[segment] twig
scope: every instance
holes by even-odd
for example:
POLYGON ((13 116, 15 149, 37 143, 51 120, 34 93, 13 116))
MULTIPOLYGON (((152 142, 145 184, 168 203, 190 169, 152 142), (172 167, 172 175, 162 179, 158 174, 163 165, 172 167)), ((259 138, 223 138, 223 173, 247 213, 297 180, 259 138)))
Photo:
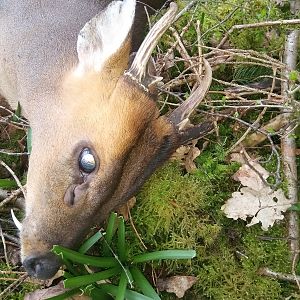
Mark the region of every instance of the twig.
POLYGON ((19 247, 20 242, 19 238, 16 237, 5 232, 3 232, 3 236, 8 239, 15 243, 17 247, 18 245, 19 247))
POLYGON ((200 1, 198 0, 193 0, 188 3, 190 4, 188 4, 179 12, 175 18, 174 22, 175 22, 183 15, 188 11, 195 5, 200 1))
POLYGON ((18 189, 14 191, 6 198, 2 201, 0 203, 0 208, 5 206, 5 205, 11 201, 16 198, 23 192, 21 188, 18 189))
POLYGON ((247 91, 255 92, 259 94, 262 94, 271 95, 275 97, 282 98, 284 97, 277 94, 263 90, 257 89, 258 88, 253 88, 248 86, 238 85, 240 84, 231 83, 221 80, 214 78, 213 79, 213 80, 219 83, 223 84, 227 86, 231 86, 235 87, 242 88, 247 91))
POLYGON ((127 202, 128 209, 128 213, 131 226, 140 242, 142 246, 146 251, 147 249, 147 248, 138 232, 134 224, 131 214, 130 209, 128 205, 128 204, 127 202))
MULTIPOLYGON (((292 204, 298 203, 297 171, 296 158, 295 152, 296 148, 295 138, 290 134, 285 136, 281 139, 281 143, 284 173, 287 184, 287 194, 292 204)), ((289 237, 293 238, 290 242, 291 262, 298 261, 299 240, 300 236, 299 227, 299 217, 298 213, 294 211, 289 211, 288 232, 289 237)), ((292 30, 287 36, 285 45, 284 60, 288 69, 292 70, 296 69, 297 59, 297 48, 300 30, 292 30)), ((287 82, 282 83, 282 94, 290 100, 291 102, 293 95, 288 93, 289 87, 287 82)), ((283 114, 288 123, 292 115, 291 111, 282 110, 283 114)), ((287 133, 288 132, 294 133, 291 125, 286 128, 287 133)), ((287 69, 284 75, 288 78, 289 73, 287 69)))
POLYGON ((272 151, 271 155, 275 154, 277 162, 277 164, 276 171, 274 175, 275 179, 275 184, 270 186, 275 190, 277 187, 281 182, 280 170, 281 166, 281 159, 280 155, 277 150, 272 139, 272 133, 265 132, 263 129, 257 128, 251 124, 234 116, 221 114, 216 112, 212 113, 205 111, 201 110, 197 110, 205 114, 211 115, 214 116, 219 116, 223 118, 228 118, 239 122, 244 125, 252 128, 253 130, 265 135, 269 141, 271 146, 272 151))
POLYGON ((178 33, 173 27, 170 27, 170 29, 173 35, 178 43, 178 46, 181 48, 177 50, 179 50, 181 55, 189 64, 192 68, 196 75, 198 79, 198 82, 200 82, 200 75, 195 67, 193 62, 184 45, 179 34, 178 33))
POLYGON ((16 271, 4 271, 0 270, 0 274, 4 274, 3 275, 7 274, 11 275, 12 274, 16 274, 20 275, 21 274, 26 274, 26 272, 16 271))
POLYGON ((18 178, 15 174, 13 170, 4 162, 1 160, 0 159, 0 164, 6 168, 13 177, 16 182, 18 186, 21 190, 25 198, 26 198, 26 193, 24 188, 18 178))
POLYGON ((201 38, 203 38, 206 34, 210 32, 216 28, 220 27, 220 25, 224 24, 226 21, 230 19, 239 8, 238 6, 233 10, 223 19, 218 23, 211 27, 206 31, 202 34, 201 38))
POLYGON ((27 152, 19 152, 21 153, 14 152, 10 152, 6 150, 2 149, 0 149, 0 153, 3 154, 5 154, 11 156, 22 156, 29 155, 29 153, 27 152))
MULTIPOLYGON (((279 114, 274 118, 270 120, 268 124, 264 125, 261 129, 265 132, 276 132, 281 128, 287 125, 288 121, 284 118, 283 114, 279 114)), ((267 138, 266 135, 259 132, 255 132, 250 135, 247 138, 243 143, 244 147, 254 147, 261 143, 267 138)))
POLYGON ((256 28, 272 26, 295 25, 300 24, 300 19, 294 19, 290 20, 286 20, 270 21, 261 22, 257 23, 247 24, 240 24, 232 26, 222 39, 219 44, 216 48, 218 49, 222 47, 228 39, 230 34, 235 30, 245 29, 256 28))
POLYGON ((1 224, 0 225, 0 234, 3 246, 4 254, 7 267, 9 267, 9 263, 7 254, 6 243, 5 239, 3 235, 3 232, 1 224))
POLYGON ((293 256, 292 267, 292 275, 293 275, 295 280, 298 287, 299 292, 300 290, 300 280, 299 280, 297 275, 296 274, 296 266, 298 261, 299 251, 298 249, 297 253, 298 252, 297 254, 293 256))
MULTIPOLYGON (((238 141, 229 149, 228 153, 232 152, 239 144, 243 142, 251 130, 251 129, 252 128, 248 127, 244 134, 240 137, 238 141)), ((266 112, 267 108, 265 107, 254 122, 253 124, 254 126, 257 125, 262 118, 263 116, 266 112)))
POLYGON ((258 274, 261 275, 266 276, 271 278, 294 283, 297 283, 297 281, 300 281, 300 276, 295 275, 297 276, 296 277, 292 274, 281 273, 273 271, 271 269, 264 267, 265 268, 261 268, 258 270, 258 274))
POLYGON ((29 278, 29 275, 27 273, 21 276, 15 281, 6 288, 0 293, 0 299, 4 299, 4 297, 3 297, 6 293, 10 292, 14 289, 16 288, 25 281, 28 276, 29 278))

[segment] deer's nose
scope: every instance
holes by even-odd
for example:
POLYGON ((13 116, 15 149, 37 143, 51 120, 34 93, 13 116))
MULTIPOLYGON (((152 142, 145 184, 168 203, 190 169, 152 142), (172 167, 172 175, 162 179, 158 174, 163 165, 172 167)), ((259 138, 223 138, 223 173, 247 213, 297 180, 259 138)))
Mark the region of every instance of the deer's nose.
POLYGON ((48 279, 54 276, 58 270, 61 264, 57 256, 56 257, 53 253, 49 253, 45 255, 33 255, 26 257, 24 261, 23 260, 23 265, 29 275, 35 277, 39 279, 44 280, 48 279))

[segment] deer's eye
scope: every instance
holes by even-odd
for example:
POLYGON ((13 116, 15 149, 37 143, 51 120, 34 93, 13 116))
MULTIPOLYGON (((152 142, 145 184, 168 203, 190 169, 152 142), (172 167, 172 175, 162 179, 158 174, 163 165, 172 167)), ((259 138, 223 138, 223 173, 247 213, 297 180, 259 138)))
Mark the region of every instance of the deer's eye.
POLYGON ((85 173, 90 173, 94 171, 96 167, 96 161, 94 156, 89 148, 84 148, 81 152, 79 158, 79 166, 82 172, 83 171, 85 173))

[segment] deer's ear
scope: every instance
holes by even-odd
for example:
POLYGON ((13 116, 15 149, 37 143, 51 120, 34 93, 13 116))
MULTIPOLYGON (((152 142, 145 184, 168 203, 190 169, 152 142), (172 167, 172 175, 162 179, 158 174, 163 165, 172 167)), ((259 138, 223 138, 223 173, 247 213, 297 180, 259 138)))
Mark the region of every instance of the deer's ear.
POLYGON ((79 63, 76 72, 81 73, 88 71, 100 72, 103 67, 110 57, 118 52, 128 37, 132 27, 134 20, 136 1, 134 0, 126 0, 122 1, 114 1, 109 4, 105 10, 101 12, 88 22, 87 22, 78 35, 77 48, 79 63))

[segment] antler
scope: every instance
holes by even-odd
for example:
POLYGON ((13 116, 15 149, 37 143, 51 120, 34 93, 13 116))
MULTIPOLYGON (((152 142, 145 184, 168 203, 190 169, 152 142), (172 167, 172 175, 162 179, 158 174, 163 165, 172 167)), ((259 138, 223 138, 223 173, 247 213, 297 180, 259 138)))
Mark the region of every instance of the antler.
MULTIPOLYGON (((143 85, 145 79, 147 64, 150 58, 151 54, 153 50, 157 44, 160 38, 169 27, 176 18, 177 7, 178 8, 176 3, 172 2, 167 12, 152 28, 147 35, 140 47, 133 61, 129 70, 125 74, 136 80, 143 85)), ((145 83, 146 87, 147 86, 154 83, 155 79, 150 82, 145 83)))
POLYGON ((189 97, 186 101, 185 101, 170 114, 169 119, 179 130, 183 129, 187 122, 191 114, 201 102, 205 96, 211 84, 212 78, 212 71, 210 65, 207 60, 203 57, 203 61, 205 69, 205 73, 202 80, 197 88, 189 97))

